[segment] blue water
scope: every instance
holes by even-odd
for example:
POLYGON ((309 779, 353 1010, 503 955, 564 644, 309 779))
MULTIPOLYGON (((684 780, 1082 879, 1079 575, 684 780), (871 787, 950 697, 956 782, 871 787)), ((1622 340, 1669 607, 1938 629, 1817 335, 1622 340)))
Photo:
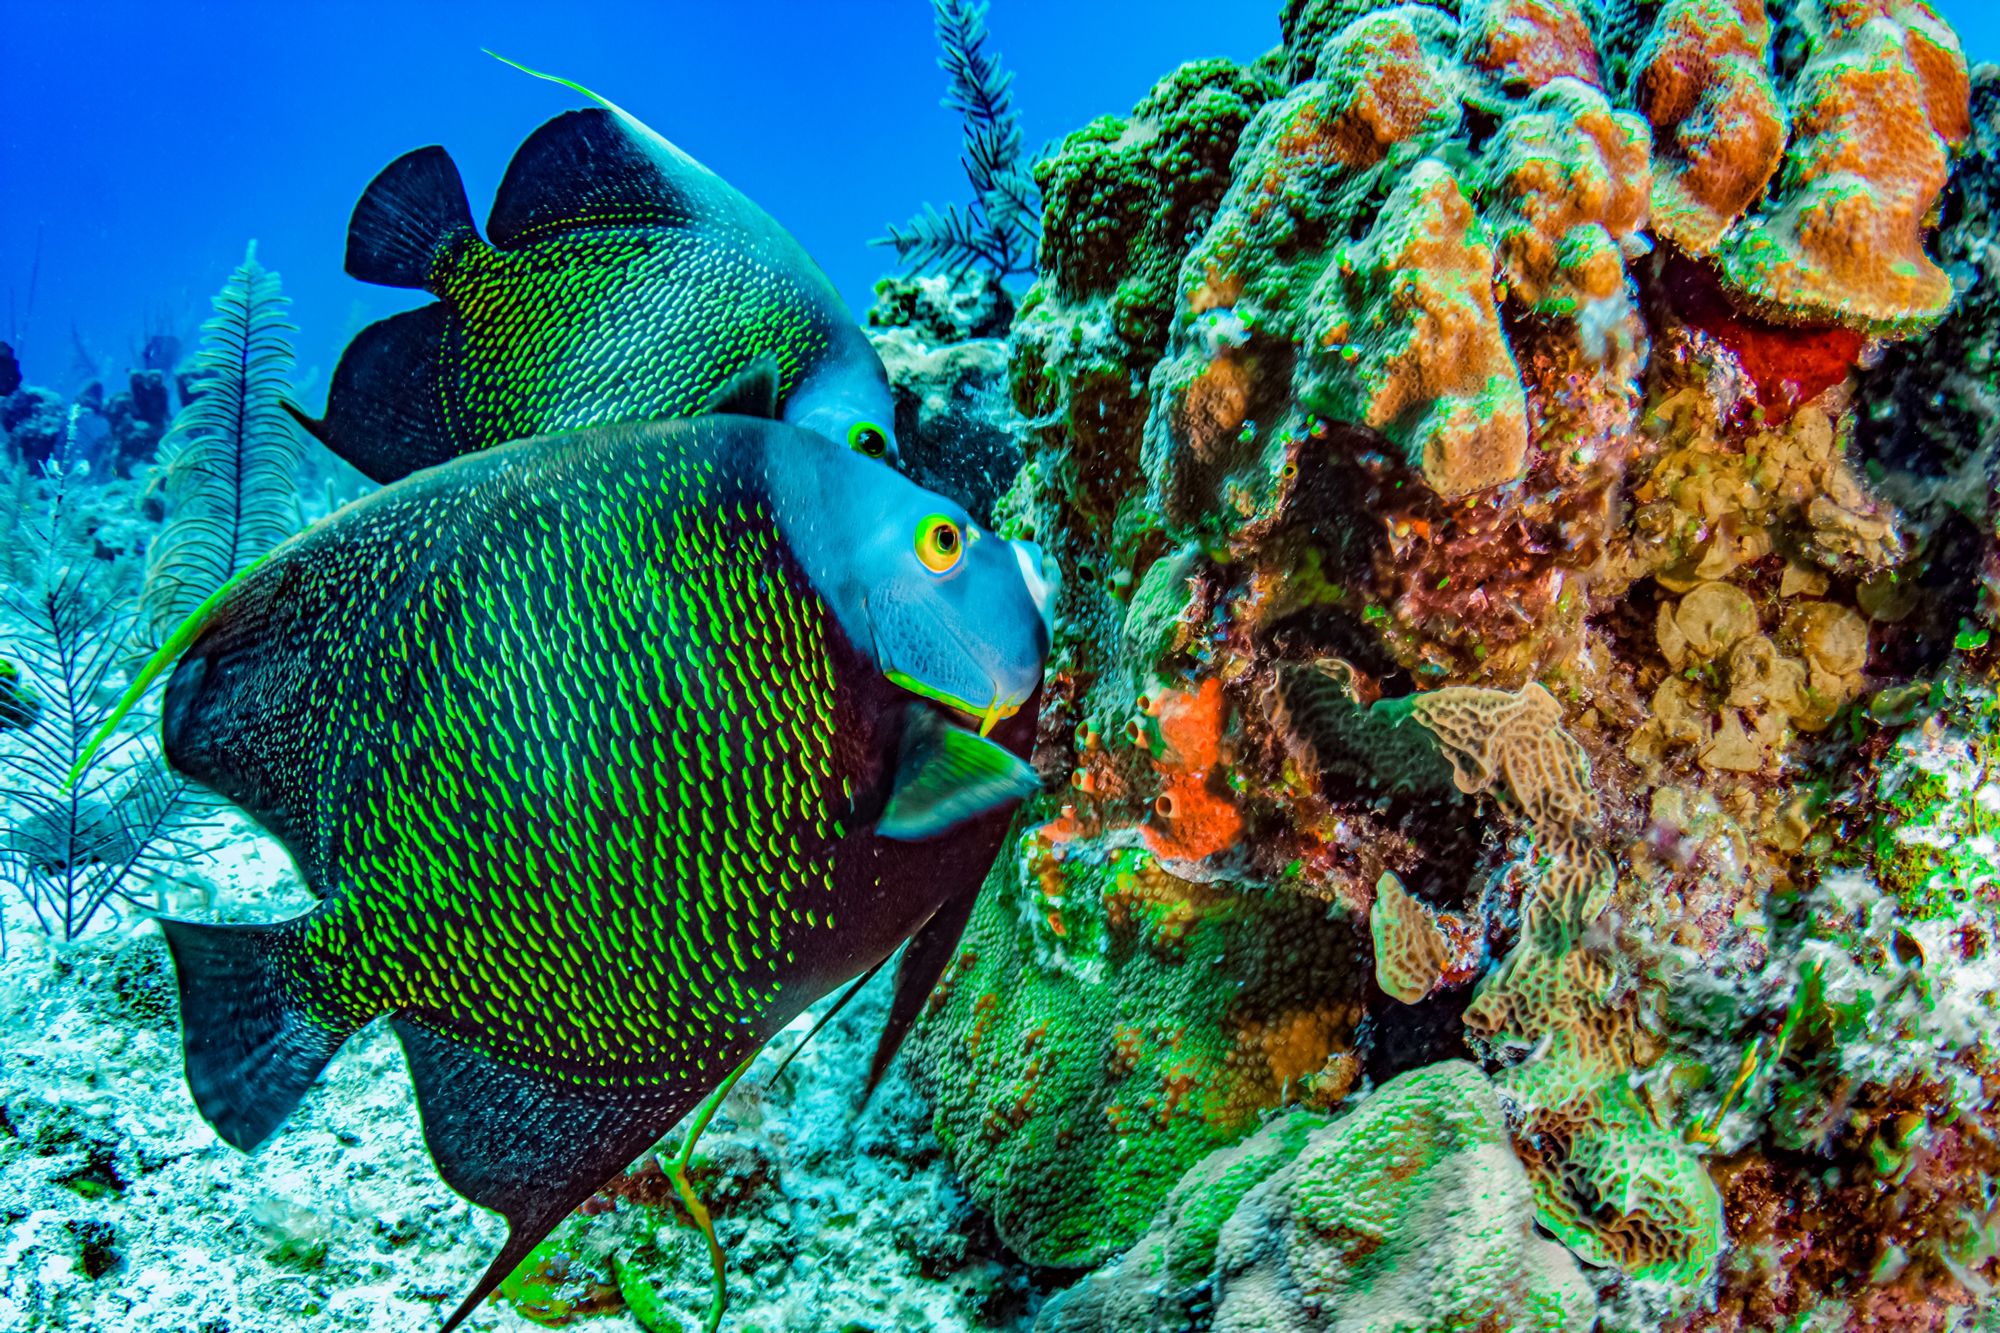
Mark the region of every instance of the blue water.
MULTIPOLYGON (((251 236, 294 298, 302 375, 328 371, 340 346, 365 323, 418 300, 349 280, 340 269, 345 226, 355 198, 378 169, 407 149, 436 141, 456 156, 481 216, 512 150, 539 122, 579 101, 570 91, 530 79, 480 54, 482 46, 580 81, 628 108, 761 202, 820 262, 860 314, 891 257, 865 242, 931 199, 941 204, 964 197, 956 119, 937 104, 942 84, 926 0, 788 0, 752 7, 677 0, 557 8, 546 3, 152 4, 11 2, 4 7, 4 114, 0 124, 0 338, 11 334, 31 380, 62 385, 72 379, 73 331, 104 365, 131 365, 147 333, 172 330, 188 339, 251 236)), ((1247 61, 1277 42, 1276 4, 1264 0, 995 0, 988 17, 993 43, 1011 68, 1031 147, 1132 102, 1181 60, 1214 54, 1247 61)), ((1971 60, 2000 59, 2000 15, 1988 0, 1945 0, 1971 60)))
MULTIPOLYGON (((865 243, 930 199, 942 204, 965 196, 956 117, 938 105, 944 85, 927 0, 727 5, 691 0, 557 7, 544 3, 160 4, 5 4, 5 119, 0 128, 0 287, 13 290, 15 339, 31 381, 61 383, 72 361, 71 322, 96 354, 126 365, 152 324, 170 323, 187 337, 251 236, 295 300, 301 368, 330 365, 349 335, 378 316, 418 301, 346 278, 340 267, 348 214, 371 176, 406 149, 442 142, 458 161, 481 221, 510 154, 538 123, 581 102, 570 90, 531 79, 481 54, 482 46, 585 84, 630 110, 756 199, 803 242, 861 315, 892 256, 865 243), (31 314, 26 306, 38 235, 41 255, 31 314)), ((1272 0, 998 0, 988 17, 993 43, 1018 75, 1015 87, 1031 148, 1107 112, 1124 112, 1162 74, 1189 57, 1220 55, 1248 61, 1278 41, 1272 0)))

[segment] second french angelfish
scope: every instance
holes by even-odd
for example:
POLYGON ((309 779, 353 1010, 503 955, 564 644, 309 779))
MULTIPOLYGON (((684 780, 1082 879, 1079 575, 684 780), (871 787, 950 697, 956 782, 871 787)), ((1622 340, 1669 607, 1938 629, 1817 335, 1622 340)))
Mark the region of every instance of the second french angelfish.
POLYGON ((442 146, 420 148, 390 163, 366 189, 349 222, 346 271, 368 282, 430 291, 437 301, 368 326, 346 349, 334 373, 323 418, 295 413, 308 430, 371 478, 383 482, 497 443, 604 423, 681 416, 698 410, 723 383, 762 357, 777 365, 780 417, 875 457, 896 458, 893 402, 883 365, 828 279, 789 233, 746 196, 628 113, 570 81, 537 74, 582 93, 600 104, 552 118, 523 142, 505 172, 482 237, 475 227, 458 168, 442 146))

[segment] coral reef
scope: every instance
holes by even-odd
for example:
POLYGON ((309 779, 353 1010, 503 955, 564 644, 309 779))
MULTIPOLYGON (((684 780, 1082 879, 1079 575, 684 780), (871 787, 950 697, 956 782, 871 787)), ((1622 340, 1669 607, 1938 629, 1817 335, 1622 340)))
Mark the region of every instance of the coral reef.
POLYGON ((1952 300, 1951 282, 1923 250, 1922 236, 1946 180, 1949 154, 1968 134, 1966 67, 1955 37, 1922 0, 1810 0, 1791 15, 1804 44, 1804 62, 1793 71, 1785 93, 1790 131, 1772 189, 1715 247, 1725 281, 1766 314, 1786 322, 1843 324, 1874 333, 1906 333, 1936 322, 1952 300))
MULTIPOLYGON (((1991 1325, 2000 1293, 2000 69, 1967 71, 1955 37, 1920 0, 1283 0, 1280 48, 1249 65, 1197 60, 1027 168, 975 4, 938 2, 982 210, 931 232, 945 268, 1019 270, 1031 171, 1042 217, 1036 282, 1016 298, 983 271, 889 280, 869 320, 894 390, 904 467, 1010 535, 1043 543, 1064 571, 1034 757, 1051 790, 1027 804, 900 1059, 867 1111, 854 1110, 888 991, 872 983, 783 1072, 770 1050, 726 1102, 694 1165, 727 1250, 735 1319, 754 1330, 1431 1328, 1948 1333, 1991 1325)), ((212 905, 228 920, 289 914, 304 893, 271 842, 227 819, 199 864, 129 861, 144 747, 129 747, 70 808, 13 812, 0 851, 19 883, 1 919, 0 1323, 10 1327, 347 1327, 432 1318, 493 1237, 432 1174, 394 1048, 369 1038, 334 1066, 294 1131, 241 1158, 203 1129, 184 1093, 165 951, 137 908, 212 905)), ((56 563, 129 583, 163 507, 116 473, 192 384, 163 348, 117 392, 63 396, 0 374, 14 519, 64 493, 56 563)), ((681 1327, 706 1298, 708 1254, 655 1163, 643 1160, 551 1235, 470 1327, 681 1327)), ((131 667, 123 653, 85 690, 0 668, 0 759, 54 755, 131 667)), ((50 564, 18 529, 7 544, 9 656, 50 564)))
POLYGON ((1653 194, 1654 234, 1692 255, 1713 256, 1729 287, 1762 314, 1782 322, 1844 325, 1872 333, 1906 334, 1938 321, 1951 301, 1951 283, 1923 249, 1923 235, 1946 179, 1949 154, 1967 138, 1967 71, 1955 37, 1926 4, 1809 0, 1781 7, 1780 16, 1799 49, 1784 53, 1782 80, 1771 73, 1774 30, 1762 0, 1672 0, 1660 9, 1635 63, 1634 100, 1661 137, 1662 168, 1653 194))
POLYGON ((159 449, 169 418, 168 390, 164 373, 158 370, 137 370, 129 375, 128 388, 110 396, 104 405, 103 414, 108 426, 107 454, 110 464, 119 475, 131 475, 134 469, 151 461, 159 449))
POLYGON ((1290 0, 1281 50, 1247 68, 1201 61, 1167 76, 1133 111, 1074 132, 1036 171, 1046 200, 1041 276, 1013 323, 1010 377, 1027 453, 997 521, 1048 546, 1066 571, 1035 762, 1069 786, 1029 806, 910 1045, 944 1148, 1007 1242, 1036 1263, 1109 1265, 1049 1307, 1043 1328, 1336 1326, 1358 1309, 1521 1328, 1599 1308, 1605 1328, 1947 1328, 2000 1277, 1987 1229, 2000 1120, 1988 941, 1995 935, 1989 742, 2000 546, 1992 307, 1995 75, 1968 75, 1954 37, 1921 3, 1673 0, 1652 7, 1488 0, 1438 6, 1290 0), (1500 1265, 1516 1284, 1481 1308, 1449 1268, 1494 1233, 1470 1228, 1456 1251, 1348 1220, 1376 1198, 1366 1152, 1311 1154, 1307 1140, 1402 1132, 1413 1078, 1480 1078, 1491 1077, 1478 1139, 1534 1221, 1585 1267, 1533 1250, 1517 1214, 1500 1265), (1380 1239, 1382 1253, 1340 1252, 1343 1226, 1380 1239))
POLYGON ((8 644, 19 659, 0 663, 0 811, 0 884, 13 891, 41 931, 72 942, 103 917, 148 904, 148 885, 165 867, 198 858, 199 847, 188 835, 196 804, 187 783, 165 765, 156 737, 128 733, 96 746, 91 740, 113 709, 115 689, 132 655, 134 564, 131 553, 109 543, 98 504, 130 502, 130 487, 91 488, 59 464, 45 478, 30 481, 16 492, 27 512, 16 517, 33 557, 0 599, 8 644))
POLYGON ((1012 313, 1012 302, 998 283, 977 273, 956 281, 933 275, 879 282, 876 305, 869 311, 870 338, 888 373, 896 411, 895 429, 904 470, 922 485, 952 497, 982 522, 990 522, 994 504, 1020 467, 1021 449, 1007 399, 1007 352, 1002 338, 1012 313))
POLYGON ((52 391, 32 386, 20 386, 0 404, 0 429, 4 429, 13 459, 31 466, 37 466, 56 456, 67 431, 67 416, 60 396, 52 391))

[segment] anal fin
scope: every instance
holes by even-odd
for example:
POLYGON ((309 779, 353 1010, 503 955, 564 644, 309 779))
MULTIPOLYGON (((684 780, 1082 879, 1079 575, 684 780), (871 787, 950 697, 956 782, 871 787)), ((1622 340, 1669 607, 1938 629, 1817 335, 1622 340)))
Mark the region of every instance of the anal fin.
POLYGON ((400 1016, 391 1022, 403 1045, 415 1089, 428 1148, 444 1180, 466 1198, 507 1217, 509 1237, 474 1288, 443 1325, 445 1333, 457 1327, 567 1215, 653 1143, 700 1099, 704 1088, 690 1084, 666 1093, 637 1094, 586 1090, 511 1067, 400 1016))
POLYGON ((974 887, 946 900, 910 939, 896 967, 890 1008, 873 1056, 859 1104, 865 1107, 888 1070, 903 1041, 955 954, 979 892, 976 881, 974 887))

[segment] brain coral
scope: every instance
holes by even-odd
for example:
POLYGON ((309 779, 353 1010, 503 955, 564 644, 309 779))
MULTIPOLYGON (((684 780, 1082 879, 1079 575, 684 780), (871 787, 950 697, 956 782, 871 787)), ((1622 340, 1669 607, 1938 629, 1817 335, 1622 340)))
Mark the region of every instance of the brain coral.
POLYGON ((1453 1060, 1402 1074, 1336 1122, 1302 1112, 1278 1118, 1243 1143, 1202 1163, 1177 1185, 1151 1229, 1126 1258, 1050 1303, 1036 1323, 1037 1333, 1167 1333, 1199 1326, 1219 1333, 1338 1328, 1481 1329, 1552 1333, 1589 1327, 1597 1306, 1572 1257, 1537 1234, 1528 1184, 1510 1147, 1499 1097, 1475 1067, 1453 1060))
MULTIPOLYGON (((1991 78, 1975 79, 1975 124, 1955 39, 1914 2, 1476 0, 1434 5, 1288 0, 1282 48, 1247 68, 1203 61, 1164 80, 1133 113, 1082 130, 1037 170, 1050 200, 1040 278, 1014 321, 1009 377, 1027 455, 995 523, 1044 543, 1065 569, 1035 763, 1068 786, 1029 804, 909 1049, 949 1156, 1008 1244, 1036 1263, 1088 1265, 1147 1240, 1050 1312, 1080 1329, 1226 1297, 1266 1318, 1308 1279, 1418 1302, 1437 1272, 1392 1248, 1407 1284, 1290 1227, 1302 1177, 1260 1195, 1353 1098, 1364 1111, 1410 1069, 1483 1063, 1538 1225, 1581 1261, 1609 1328, 1752 1328, 1794 1321, 1942 1333, 1950 1316, 1925 1290, 1972 1292, 2000 1275, 1969 1217, 1986 1217, 1996 1045, 1980 1009, 1992 922, 1977 827, 1922 779, 1883 783, 1923 720, 1992 685, 1976 572, 2000 564, 1991 322, 1950 317, 1932 254, 1947 258, 1973 312, 1991 305, 1991 78), (1807 1257, 1798 1237, 1844 1217, 1889 1233, 1885 1162, 1910 1162, 1911 1211, 1880 1256, 1807 1257), (1949 349, 1955 397, 1932 402, 1921 348, 1949 349), (1969 829, 1970 854, 1881 832, 1969 829), (1901 1051, 1864 1041, 1868 1012, 1894 1015, 1901 1051), (1963 142, 1973 175, 1940 212, 1952 152, 1963 142), (1916 904, 1951 899, 1955 937, 1916 904)), ((1543 1251, 1500 1248, 1520 1277, 1495 1326, 1543 1318, 1543 1251)), ((1329 1198, 1374 1199, 1360 1153, 1315 1158, 1329 1198)), ((1969 765, 1985 746, 1968 738, 1923 749, 1969 765)))

